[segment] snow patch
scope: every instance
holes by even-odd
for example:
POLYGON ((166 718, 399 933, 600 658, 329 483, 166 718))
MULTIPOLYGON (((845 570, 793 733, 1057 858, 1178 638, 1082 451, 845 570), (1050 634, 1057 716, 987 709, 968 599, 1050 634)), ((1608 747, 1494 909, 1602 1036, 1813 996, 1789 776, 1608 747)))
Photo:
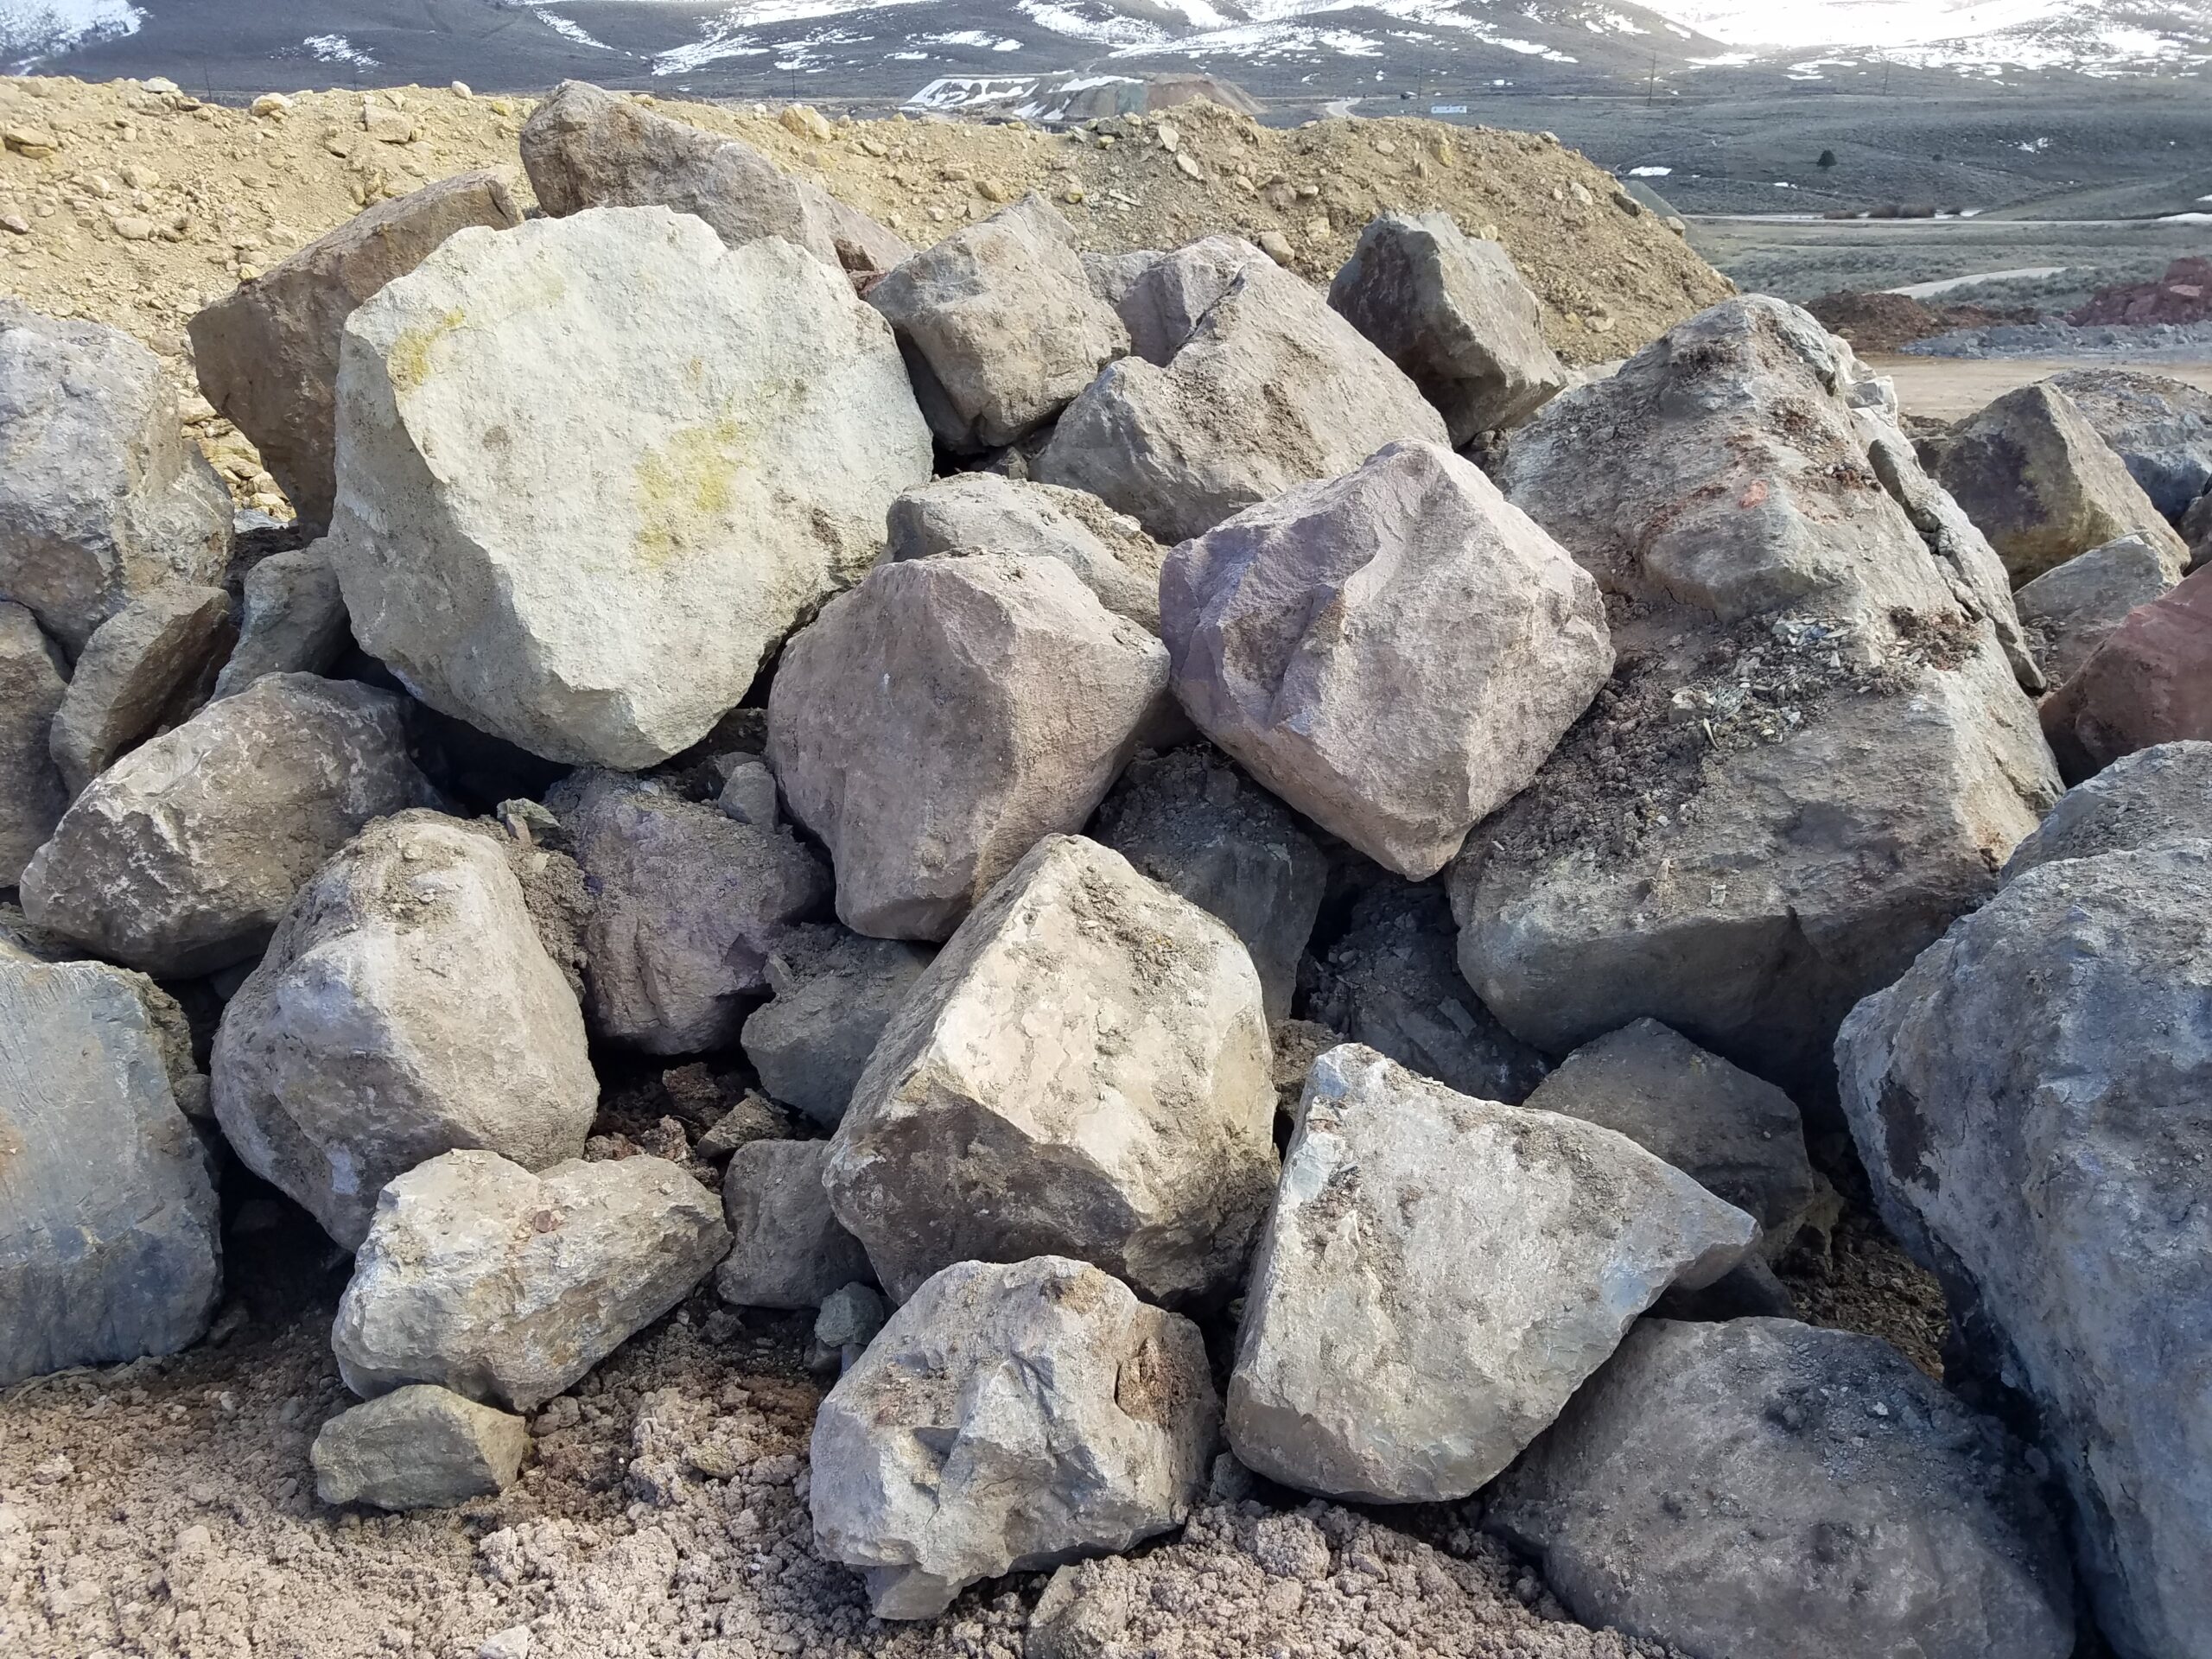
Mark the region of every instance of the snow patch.
POLYGON ((327 63, 343 63, 359 67, 377 67, 378 60, 369 54, 353 46, 345 35, 335 34, 326 34, 304 38, 302 48, 319 61, 327 63))
POLYGON ((135 34, 143 22, 144 11, 124 0, 0 0, 0 57, 11 73, 24 73, 48 58, 90 42, 135 34))

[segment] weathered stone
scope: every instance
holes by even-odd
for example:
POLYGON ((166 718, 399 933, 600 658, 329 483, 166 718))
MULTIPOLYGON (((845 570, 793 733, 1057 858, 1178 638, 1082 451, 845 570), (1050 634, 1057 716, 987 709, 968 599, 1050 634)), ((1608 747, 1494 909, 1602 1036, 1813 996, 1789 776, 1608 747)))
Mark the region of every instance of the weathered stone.
POLYGON ((737 822, 771 831, 781 823, 779 791, 772 772, 758 756, 737 757, 727 771, 715 802, 719 810, 737 822))
POLYGON ((14 887, 35 852, 48 839, 69 803, 70 794, 52 757, 48 739, 53 720, 67 692, 67 665, 29 608, 0 600, 0 887, 14 887))
POLYGON ((770 692, 768 756, 792 814, 826 844, 836 870, 836 913, 850 928, 875 936, 938 940, 1043 836, 1080 829, 1166 705, 1167 653, 1154 636, 1107 611, 1067 567, 1055 560, 986 555, 896 563, 874 569, 857 590, 834 600, 784 651, 770 692))
POLYGON ((771 951, 762 970, 774 997, 747 1018, 741 1034, 744 1051, 769 1094, 825 1127, 834 1128, 844 1114, 855 1086, 885 1027, 935 953, 900 941, 871 939, 830 924, 792 928, 771 951))
MULTIPOLYGON (((1109 289, 1119 289, 1111 301, 1129 332, 1133 353, 1147 362, 1165 368, 1191 339, 1209 311, 1235 286, 1240 275, 1261 260, 1274 263, 1252 244, 1233 236, 1211 236, 1169 252, 1129 255, 1130 264, 1106 279, 1109 289)), ((1100 280, 1094 267, 1094 289, 1100 280)))
POLYGON ((2070 1576, 2061 1538, 2018 1445, 1993 1421, 1974 1415, 1879 1338, 1758 1318, 1713 1325, 1645 1320, 1497 1488, 1486 1522, 1541 1560, 1546 1582, 1580 1621, 1702 1656, 1783 1651, 1808 1659, 1868 1659, 1910 1652, 1918 1659, 2064 1659, 2075 1650, 2070 1576))
POLYGON ((2212 557, 2212 490, 2207 490, 2183 515, 2177 529, 2190 549, 2190 572, 2201 568, 2212 557))
POLYGON ((791 925, 825 907, 831 895, 829 873, 787 830, 741 823, 715 806, 687 801, 652 781, 591 770, 574 775, 548 798, 574 839, 575 855, 597 899, 585 936, 589 1007, 595 1027, 609 1037, 664 1055, 727 1046, 738 1035, 749 999, 766 988, 765 960, 791 925))
POLYGON ((601 1162, 564 1162, 536 1175, 489 1152, 454 1151, 421 1165, 385 1185, 336 1317, 332 1342, 344 1380, 356 1393, 371 1398, 411 1382, 431 1382, 474 1399, 497 1400, 525 1412, 569 1389, 635 1332, 669 1311, 714 1267, 730 1244, 717 1199, 678 1166, 647 1155, 601 1162))
POLYGON ((2212 837, 2212 742, 2183 741, 2150 747, 2124 757, 2069 791, 2035 831, 2017 845, 2003 872, 2008 881, 2039 866, 2061 860, 2094 857, 2110 852, 2143 850, 2212 837))
POLYGON ((1671 1284, 1707 1285, 1737 1264, 1757 1235, 1753 1221, 1622 1136, 1594 1125, 1461 1096, 1355 1045, 1325 1053, 1312 1070, 1273 1214, 1255 1262, 1228 1398, 1227 1436, 1240 1461, 1260 1473, 1305 1491, 1370 1502, 1450 1502, 1473 1493, 1506 1467, 1613 1351, 1631 1323, 1671 1284))
POLYGON ((838 1224, 823 1189, 823 1173, 830 1147, 826 1141, 757 1140, 736 1149, 725 1170, 721 1192, 724 1216, 734 1243, 716 1272, 715 1290, 723 1300, 736 1306, 784 1309, 815 1308, 843 1286, 872 1279, 868 1257, 860 1243, 838 1224))
POLYGON ((835 1136, 824 1181, 839 1220, 865 1244, 880 1281, 896 1300, 951 1262, 1062 1254, 1096 1262, 1157 1300, 1206 1303, 1234 1294, 1274 1182, 1274 1096, 1259 978, 1236 936, 1207 913, 1139 875, 1120 855, 1076 836, 1043 840, 989 893, 913 987, 883 1034, 835 1136))
POLYGON ((1137 250, 1121 253, 1084 251, 1080 257, 1093 292, 1118 313, 1136 282, 1167 255, 1158 250, 1137 250))
POLYGON ((1328 302, 1406 373, 1444 416, 1454 447, 1465 446, 1485 431, 1518 426, 1567 385, 1569 374, 1542 337, 1539 304, 1500 244, 1468 238, 1446 213, 1388 214, 1371 222, 1331 287, 1328 302))
POLYGON ((891 1311, 879 1291, 868 1283, 854 1282, 839 1287, 823 1300, 813 1329, 814 1344, 837 1359, 841 1367, 849 1367, 886 1325, 891 1311))
POLYGON ((334 501, 337 380, 346 321, 356 308, 393 280, 410 271, 456 231, 467 226, 512 228, 523 218, 502 170, 486 169, 442 179, 413 193, 375 204, 200 311, 187 324, 200 385, 207 400, 253 442, 262 461, 307 525, 327 525, 334 501))
POLYGON ((1202 534, 1235 514, 1298 485, 1351 472, 1385 444, 1402 440, 1443 442, 1444 423, 1409 380, 1300 279, 1252 248, 1245 263, 1165 367, 1133 356, 1110 365, 1065 412, 1034 471, 1041 481, 1090 490, 1168 544, 1202 534))
POLYGON ((1577 1050, 1529 1096, 1526 1106, 1593 1122, 1621 1134, 1758 1221, 1766 1253, 1777 1254, 1793 1242, 1814 1197, 1815 1185, 1798 1109, 1784 1092, 1693 1045, 1656 1020, 1641 1020, 1577 1050))
POLYGON ((2177 378, 2116 368, 2074 369, 2052 376, 2048 383, 2069 398, 2082 416, 2120 457, 2160 514, 2176 521, 2212 486, 2212 393, 2177 378))
POLYGON ((1043 196, 1033 194, 978 224, 963 228, 902 263, 870 289, 868 300, 892 325, 916 381, 918 397, 939 442, 954 453, 974 454, 1014 442, 1049 421, 1129 346, 1127 333, 1113 309, 1092 293, 1068 223, 1043 196))
POLYGON ((1405 443, 1387 447, 1350 475, 1294 489, 1173 550, 1161 574, 1161 613, 1176 696, 1198 727, 1276 794, 1385 867, 1417 880, 1435 874, 1458 853, 1470 830, 1525 785, 1605 681, 1614 664, 1598 583, 1473 466, 1438 444, 1405 443))
POLYGON ((2157 599, 2176 585, 2176 576, 2165 555, 2141 537, 2133 534, 2068 560, 2021 587, 2015 597, 2022 626, 2031 632, 2046 680, 2054 688, 2069 680, 2134 608, 2157 599))
POLYGON ((117 758, 143 739, 175 726, 206 700, 223 658, 236 636, 227 594, 220 588, 168 582, 137 595, 95 630, 78 658, 66 694, 54 717, 49 740, 53 758, 73 798, 117 758))
POLYGON ((2017 582, 2024 582, 2083 553, 2133 533, 2158 548, 2176 578, 2187 563, 2187 548, 2124 465, 2063 391, 2041 382, 1999 398, 1961 428, 1944 454, 1939 480, 1988 538, 2017 582))
POLYGON ((89 961, 48 964, 0 950, 0 1385, 68 1367, 112 1363, 181 1349, 205 1332, 221 1291, 219 1211, 207 1156, 181 1108, 204 1084, 191 1064, 188 1038, 178 1043, 176 1006, 138 976, 89 961))
POLYGON ((1166 553, 1135 522, 1087 493, 1004 478, 989 473, 963 473, 901 495, 890 508, 888 560, 983 552, 1052 557, 1067 564, 1107 608, 1157 633, 1159 630, 1159 572, 1166 553))
POLYGON ((1044 1255, 1009 1266, 962 1262, 924 1283, 821 1403, 810 1443, 810 1501, 817 1550, 864 1572, 874 1613, 893 1619, 933 1618, 967 1585, 1014 1571, 1035 1571, 1085 1555, 1122 1550, 1182 1522, 1196 1503, 1217 1434, 1219 1410, 1198 1329, 1187 1319, 1148 1306, 1092 1266, 1044 1255))
POLYGON ((2067 779, 2078 781, 2125 754, 2149 747, 2184 740, 2212 739, 2212 569, 2188 578, 2152 602, 2133 609, 2094 652, 2074 676, 2043 702, 2040 712, 2043 729, 2067 779))
POLYGON ((1062 1566, 1052 1575, 1031 1612, 1024 1637, 1022 1659, 1109 1659, 1118 1639, 1126 1630, 1134 1611, 1128 1584, 1106 1576, 1094 1561, 1062 1566))
POLYGON ((0 296, 0 598, 24 605, 72 654, 132 595, 170 579, 202 583, 220 579, 232 543, 232 503, 220 478, 185 437, 159 359, 122 331, 94 323, 51 320, 0 296))
POLYGON ((546 758, 636 770, 689 747, 741 697, 765 658, 823 596, 859 575, 880 552, 890 500, 930 475, 931 447, 887 327, 821 264, 774 238, 727 251, 702 221, 661 208, 605 208, 499 232, 462 231, 353 315, 341 357, 340 493, 328 550, 358 640, 432 705, 546 758))
POLYGON ((215 697, 232 696, 266 674, 294 672, 322 674, 335 665, 351 643, 350 628, 336 573, 330 563, 323 541, 307 547, 275 553, 257 563, 245 578, 238 640, 215 681, 215 697))
POLYGON ((456 1147, 486 1148, 532 1168, 581 1154, 597 1104, 597 1086, 575 995, 542 945, 497 836, 435 814, 414 812, 371 825, 302 888, 263 960, 226 1006, 212 1057, 215 1113, 240 1160, 307 1208, 341 1246, 359 1246, 385 1184, 427 1160, 456 1147))
POLYGON ((451 1505, 502 1491, 513 1481, 530 1446, 527 1421, 431 1384, 404 1387, 346 1411, 325 1422, 308 1452, 320 1499, 332 1504, 361 1503, 394 1512, 451 1505))
POLYGON ((185 978, 252 958, 261 951, 297 892, 315 869, 370 820, 435 801, 435 791, 408 756, 406 700, 358 683, 286 674, 269 676, 139 747, 109 768, 79 796, 22 875, 23 907, 31 921, 145 971, 185 978))

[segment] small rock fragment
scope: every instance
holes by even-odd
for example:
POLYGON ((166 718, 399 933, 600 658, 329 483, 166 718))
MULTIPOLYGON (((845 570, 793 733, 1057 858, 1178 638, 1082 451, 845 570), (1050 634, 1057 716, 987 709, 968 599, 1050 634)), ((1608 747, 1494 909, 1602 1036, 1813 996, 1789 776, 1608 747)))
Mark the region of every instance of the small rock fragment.
POLYGON ((214 697, 233 696, 259 677, 275 673, 325 674, 340 660, 351 641, 348 620, 335 571, 330 563, 325 543, 319 541, 307 547, 274 553, 256 563, 245 576, 238 639, 216 680, 214 697))
POLYGON ((52 754, 73 798, 137 741, 178 724, 205 700, 235 635, 227 594, 221 588, 167 582, 136 596, 95 629, 78 658, 66 694, 55 715, 50 735, 52 754))
POLYGON ((823 1173, 830 1147, 824 1141, 755 1140, 735 1149, 725 1171, 721 1190, 724 1216, 734 1243, 715 1274, 716 1294, 733 1306, 785 1309, 815 1308, 841 1287, 873 1277, 866 1254, 859 1242, 837 1224, 823 1189, 823 1173))
POLYGON ((743 1049, 769 1094, 828 1128, 836 1127, 883 1031, 934 954, 930 949, 898 941, 871 939, 832 925, 808 925, 786 932, 767 958, 763 970, 774 998, 747 1017, 742 1029, 743 1049))
POLYGON ((325 1423, 309 1450, 319 1497, 327 1504, 362 1503, 392 1512, 447 1506, 502 1491, 513 1481, 530 1446, 529 1427, 524 1419, 476 1402, 438 1386, 420 1384, 405 1387, 340 1414, 325 1423))

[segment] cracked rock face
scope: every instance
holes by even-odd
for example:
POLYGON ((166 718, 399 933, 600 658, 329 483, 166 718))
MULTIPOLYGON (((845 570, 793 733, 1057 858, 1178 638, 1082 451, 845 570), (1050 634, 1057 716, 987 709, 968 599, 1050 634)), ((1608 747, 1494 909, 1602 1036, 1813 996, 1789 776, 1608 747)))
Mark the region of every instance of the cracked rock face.
POLYGON ((48 747, 53 718, 66 696, 67 666, 29 608, 0 601, 0 884, 16 885, 26 863, 51 835, 71 798, 48 747))

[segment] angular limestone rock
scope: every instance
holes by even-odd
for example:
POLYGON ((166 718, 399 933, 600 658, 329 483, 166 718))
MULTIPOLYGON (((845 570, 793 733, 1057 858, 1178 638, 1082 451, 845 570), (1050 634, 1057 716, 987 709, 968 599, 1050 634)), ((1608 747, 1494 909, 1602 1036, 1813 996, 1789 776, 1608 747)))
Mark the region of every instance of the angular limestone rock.
POLYGON ((1468 238, 1447 214, 1386 215, 1369 224, 1350 261, 1338 271, 1328 302, 1406 373, 1444 416, 1454 447, 1465 446, 1484 431, 1518 426, 1568 385, 1568 372, 1542 338, 1539 304, 1500 244, 1468 238))
POLYGON ((1214 918, 1136 874, 1119 855, 1077 836, 1045 839, 988 896, 912 988, 880 1041, 835 1136, 824 1180, 839 1220, 862 1241, 887 1291, 902 1300, 939 1268, 963 1260, 1014 1261, 1049 1252, 1094 1262, 1157 1300, 1205 1302, 1233 1294, 1274 1182, 1274 1093, 1260 983, 1242 943, 1214 918))
POLYGON ((791 813, 828 847, 836 874, 836 913, 849 927, 879 937, 943 940, 968 911, 1043 836, 1079 830, 1164 708, 1168 656, 1156 638, 1106 610, 1067 567, 1052 559, 986 555, 896 563, 874 569, 859 588, 834 601, 785 650, 769 696, 768 756, 791 813))
POLYGON ((2049 384, 2064 394, 2121 460, 2161 515, 2173 522, 2212 486, 2212 392, 2172 378, 2117 368, 2075 369, 2051 377, 2049 384))
POLYGON ((206 700, 219 667, 236 636, 227 594, 221 588, 168 582, 137 595, 95 630, 79 655, 49 734, 52 755, 73 798, 122 753, 144 737, 177 724, 206 700))
POLYGON ((70 794, 52 757, 49 739, 53 718, 66 695, 67 666, 30 611, 20 605, 0 600, 0 886, 13 887, 37 849, 48 840, 69 803, 70 794))
POLYGON ((303 882, 368 821, 435 801, 435 791, 408 755, 406 700, 361 684, 285 673, 268 677, 133 751, 99 776, 74 803, 21 878, 24 910, 31 921, 145 971, 183 978, 251 959, 260 952, 303 882))
POLYGON ((1904 1652, 1930 1659, 2064 1659, 2075 1650, 2070 1573, 2060 1534, 2018 1445, 1994 1421, 1976 1416, 1879 1338, 1767 1318, 1714 1325, 1645 1320, 1498 1486, 1486 1522, 1541 1560, 1546 1582, 1580 1621, 1699 1655, 1783 1651, 1808 1659, 1853 1659, 1904 1652))
POLYGON ((137 975, 91 962, 47 963, 0 951, 0 1386, 59 1370, 175 1351, 205 1332, 221 1287, 218 1204, 207 1155, 182 1109, 205 1084, 194 1067, 175 1005, 137 975))
POLYGON ((693 744, 742 696, 764 659, 809 611, 877 556, 890 500, 929 476, 931 447, 887 327, 820 263, 772 238, 727 251, 702 221, 661 208, 601 208, 499 232, 462 231, 349 319, 340 367, 340 480, 329 550, 357 639, 433 706, 550 759, 637 770, 693 744))
POLYGON ((1327 1052, 1313 1067, 1275 1207, 1254 1266, 1228 1398, 1227 1437, 1241 1462, 1300 1490, 1376 1503, 1456 1501, 1484 1486, 1555 1418, 1576 1389, 1612 1352, 1633 1321, 1670 1285, 1709 1285, 1740 1261, 1758 1230, 1753 1220, 1623 1137, 1593 1125, 1459 1095, 1354 1045, 1327 1052))
POLYGON ((122 331, 90 322, 52 321, 11 300, 0 297, 0 595, 26 607, 72 654, 134 594, 171 579, 203 583, 219 580, 232 542, 232 510, 229 491, 183 432, 159 359, 122 331))
POLYGON ((1011 1265, 957 1263, 923 1284, 822 1402, 808 1459, 816 1549, 865 1573, 873 1610, 881 1618, 933 1618, 967 1585, 1014 1571, 1035 1571, 1082 1556, 1122 1550, 1181 1523, 1199 1498, 1220 1418, 1198 1329, 1185 1318, 1149 1306, 1092 1266, 1047 1255, 1011 1265))
POLYGON ((927 948, 897 941, 872 939, 833 925, 806 925, 785 933, 764 963, 763 974, 774 996, 746 1019, 741 1033, 742 1048, 769 1095, 827 1128, 836 1127, 883 1031, 935 953, 927 948))
POLYGON ((1162 572, 1160 607, 1177 697, 1198 727, 1276 794, 1383 866, 1417 880, 1435 874, 1459 852, 1469 830, 1524 786, 1609 676, 1614 663, 1598 583, 1473 466, 1437 444, 1391 444, 1348 476, 1296 488, 1174 550, 1162 572))
POLYGON ((385 1182, 454 1147, 485 1148, 531 1168, 581 1154, 599 1094, 581 1014, 569 984, 543 948, 499 838, 450 818, 416 812, 372 824, 302 887, 262 962, 227 1005, 212 1055, 215 1115, 246 1166, 305 1206, 341 1246, 359 1245, 385 1182))
POLYGON ((2145 747, 2180 741, 2212 739, 2212 570, 2199 571, 2154 601, 2129 613, 2068 681, 2044 702, 2039 711, 2043 728, 2063 775, 2072 781, 2086 778, 2116 759, 2145 747))
POLYGON ((356 308, 396 278, 410 271, 457 230, 473 226, 499 230, 518 225, 523 218, 502 170, 463 173, 368 208, 199 312, 187 324, 200 388, 209 402, 250 438, 304 524, 321 527, 330 522, 335 492, 336 390, 345 322, 356 308))
POLYGON ((461 1151, 430 1160, 386 1185, 338 1312, 332 1339, 343 1379, 356 1393, 371 1398, 411 1382, 432 1382, 474 1399, 500 1401, 525 1412, 569 1389, 635 1332, 666 1313, 714 1268, 730 1243, 716 1198, 677 1166, 647 1155, 604 1162, 563 1162, 537 1176, 489 1152, 461 1151))
POLYGON ((828 1142, 760 1140, 738 1147, 725 1169, 721 1193, 724 1214, 734 1243, 716 1272, 715 1288, 720 1298, 734 1306, 786 1309, 816 1308, 843 1286, 873 1280, 865 1250, 836 1221, 822 1182, 830 1147, 828 1142))
POLYGON ((2038 866, 2063 860, 2094 857, 2110 852, 2143 850, 2212 837, 2212 741, 2190 741, 2158 745, 2126 755, 2068 792, 2036 830, 2018 844, 2003 873, 2008 881, 2038 866))
POLYGON ((1904 977, 1853 1011, 1836 1044, 1843 1105, 1885 1220, 1916 1259, 1942 1274, 1974 1376, 2029 1396, 2043 1446, 2074 1498, 2077 1564, 2104 1633, 2122 1659, 2205 1659, 2212 1649, 2212 1434, 2204 1379, 2212 1375, 2212 1319, 2207 1319, 2203 1265, 2212 1255, 2212 1208, 2203 1198, 2212 1154, 2212 939, 2202 924, 2212 845, 2202 842, 2048 863, 2020 875, 1923 953, 1904 977))
POLYGON ((360 1503, 392 1511, 448 1506, 500 1491, 514 1480, 530 1446, 529 1424, 522 1418, 479 1403, 440 1387, 417 1383, 347 1410, 325 1422, 308 1451, 319 1497, 327 1504, 360 1503))
POLYGON ((257 679, 273 673, 324 674, 339 661, 352 641, 349 625, 335 570, 330 565, 326 543, 319 541, 307 547, 273 554, 255 564, 245 579, 238 639, 216 680, 213 696, 219 698, 237 694, 257 679))
POLYGON ((2132 611, 2160 597, 2177 584, 2169 557, 2141 537, 2132 534, 2066 561, 2023 586, 2014 597, 2023 626, 2031 632, 2046 681, 2056 688, 2072 677, 2132 611))

